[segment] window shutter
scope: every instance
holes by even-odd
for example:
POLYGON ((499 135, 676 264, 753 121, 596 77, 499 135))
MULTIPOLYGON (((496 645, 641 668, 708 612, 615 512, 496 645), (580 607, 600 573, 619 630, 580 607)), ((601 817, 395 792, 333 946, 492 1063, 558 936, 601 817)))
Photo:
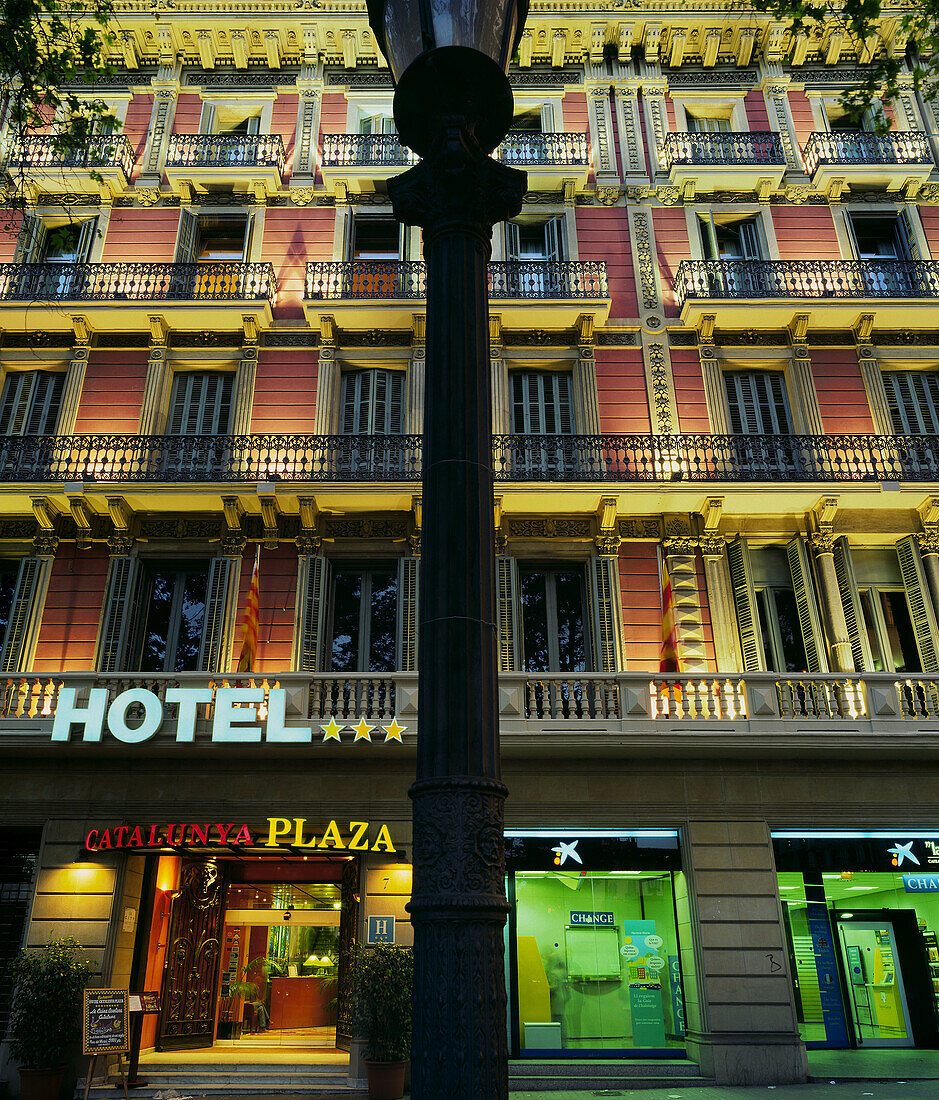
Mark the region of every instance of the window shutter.
POLYGON ((387 427, 388 434, 399 434, 403 433, 404 409, 404 391, 405 373, 401 371, 389 372, 389 405, 387 427))
POLYGON ((82 221, 76 251, 76 263, 90 263, 90 255, 96 238, 98 218, 97 217, 82 221))
POLYGON ((181 210, 175 258, 177 263, 190 263, 196 260, 196 247, 198 235, 198 218, 188 210, 181 210))
POLYGON ((499 556, 496 563, 497 569, 499 628, 499 643, 500 671, 517 671, 520 665, 518 629, 519 625, 518 604, 518 573, 516 560, 509 556, 499 556))
POLYGON ((35 603, 34 599, 41 561, 36 557, 24 557, 21 562, 11 606, 7 629, 0 658, 0 671, 7 673, 20 671, 23 657, 24 644, 28 634, 35 603))
POLYGON ((226 557, 214 557, 210 563, 208 578, 202 642, 200 652, 199 667, 202 671, 219 672, 223 649, 226 607, 228 600, 228 591, 233 569, 234 559, 226 557))
POLYGON ((937 650, 937 622, 926 581, 919 550, 913 536, 907 536, 896 543, 902 579, 910 611, 917 646, 923 671, 927 673, 939 672, 939 654, 937 650))
POLYGON ((215 117, 216 111, 214 105, 208 102, 203 102, 199 124, 199 133, 205 135, 212 134, 215 130, 215 117))
POLYGON ((258 135, 260 132, 260 123, 261 121, 260 116, 251 116, 246 121, 247 124, 246 133, 250 135, 258 135))
POLYGON ((919 259, 915 243, 916 239, 911 226, 909 212, 902 209, 897 215, 895 227, 897 258, 903 260, 915 260, 919 259))
POLYGON ((27 420, 36 372, 12 372, 7 374, 0 404, 0 434, 8 436, 22 434, 27 420))
POLYGON ((417 668, 419 568, 420 558, 415 556, 407 556, 399 559, 398 570, 397 640, 397 668, 405 672, 415 672, 417 668))
POLYGON ((745 540, 739 538, 728 542, 727 557, 732 582, 735 610, 745 671, 760 671, 766 668, 758 617, 748 549, 745 540))
POLYGON ((33 387, 31 405, 25 427, 25 435, 38 435, 53 434, 56 428, 65 378, 64 373, 43 372, 35 372, 35 383, 33 387))
POLYGON ((873 667, 873 662, 848 541, 845 537, 841 537, 835 542, 834 563, 840 595, 852 648, 856 672, 870 671, 873 667))
POLYGON ((166 434, 177 436, 227 434, 230 424, 234 375, 229 372, 184 372, 174 375, 166 434))
POLYGON ((245 227, 242 260, 246 262, 250 261, 252 256, 253 241, 257 223, 257 218, 256 214, 252 213, 245 218, 245 227))
POLYGON ((368 419, 368 433, 387 434, 388 392, 389 382, 388 371, 373 371, 373 399, 371 411, 371 415, 368 419))
POLYGON ((42 218, 29 214, 24 214, 22 220, 13 259, 13 263, 35 263, 40 261, 46 233, 46 228, 42 218))
POLYGON ((179 436, 185 434, 183 430, 185 422, 192 382, 192 375, 181 373, 174 376, 171 396, 168 429, 168 435, 179 436))
POLYGON ((808 669, 809 673, 825 673, 829 672, 825 640, 814 592, 814 584, 804 539, 797 535, 786 547, 808 669))
POLYGON ((617 569, 617 558, 610 556, 599 556, 591 559, 588 565, 588 578, 595 656, 594 667, 595 671, 612 674, 620 671, 621 649, 619 642, 618 603, 616 599, 617 569))
POLYGON ((342 376, 342 434, 350 435, 358 434, 358 422, 359 390, 362 380, 362 372, 344 372, 342 376))
POLYGON ((560 261, 562 257, 561 252, 561 241, 560 218, 550 218, 545 224, 545 258, 549 261, 560 261))
POLYGON ((99 672, 106 673, 124 670, 126 662, 133 597, 136 593, 140 565, 139 559, 127 556, 118 556, 110 558, 102 622, 99 632, 96 661, 96 667, 99 672))
POLYGON ((891 372, 882 374, 893 428, 896 433, 902 435, 939 435, 939 373, 930 371, 891 372))
POLYGON ((511 420, 510 431, 514 434, 526 434, 525 397, 525 375, 521 372, 514 372, 510 375, 512 390, 511 420))
POLYGON ((731 429, 734 434, 756 434, 763 435, 792 434, 793 430, 791 417, 788 406, 784 375, 776 371, 752 371, 748 372, 726 372, 724 378, 731 429))
POLYGON ((323 651, 325 635, 325 623, 330 564, 325 557, 308 555, 302 558, 299 577, 297 618, 298 624, 298 642, 295 662, 298 671, 312 673, 321 672, 325 663, 323 651))
POLYGON ((518 261, 520 258, 520 239, 518 226, 514 223, 510 222, 505 222, 505 243, 506 259, 510 261, 518 261))
POLYGON ((757 260, 762 258, 762 243, 760 230, 756 218, 740 221, 739 227, 742 258, 750 260, 757 260))

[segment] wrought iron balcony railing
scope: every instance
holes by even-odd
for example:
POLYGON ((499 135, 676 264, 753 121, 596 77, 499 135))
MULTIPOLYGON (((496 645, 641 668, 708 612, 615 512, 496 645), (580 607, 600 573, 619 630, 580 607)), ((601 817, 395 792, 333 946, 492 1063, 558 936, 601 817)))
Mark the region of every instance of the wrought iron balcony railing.
POLYGON ((0 263, 0 301, 35 302, 141 300, 166 301, 273 301, 276 290, 276 281, 272 265, 267 263, 213 262, 209 263, 112 263, 90 264, 61 263, 39 264, 0 263))
MULTIPOLYGON (((523 736, 529 746, 533 736, 556 739, 581 728, 618 738, 630 733, 646 737, 653 727, 657 735, 725 735, 737 745, 748 734, 765 744, 766 720, 779 722, 779 731, 802 740, 823 734, 842 738, 844 752, 856 752, 859 734, 911 734, 910 721, 918 723, 907 751, 922 754, 922 736, 939 734, 939 677, 876 673, 820 675, 753 672, 742 673, 666 675, 653 672, 632 671, 606 674, 500 673, 501 732, 523 736), (546 720, 552 723, 548 729, 530 724, 546 720)), ((407 733, 403 743, 413 745, 419 714, 416 673, 311 674, 286 671, 272 674, 148 673, 124 671, 115 673, 75 672, 45 674, 9 673, 0 682, 0 720, 30 719, 28 727, 0 726, 0 738, 48 740, 61 689, 72 688, 83 703, 91 689, 105 690, 108 706, 123 692, 136 688, 151 692, 164 704, 167 688, 195 688, 211 691, 211 699, 197 716, 196 741, 210 741, 216 692, 223 687, 254 687, 263 691, 286 690, 291 701, 286 725, 296 727, 333 718, 350 727, 360 718, 387 723, 398 716, 407 733)), ((159 733, 146 745, 135 746, 142 754, 161 745, 175 747, 174 716, 170 710, 159 733)), ((352 740, 348 728, 339 739, 352 740)))
POLYGON ((280 135, 222 134, 174 134, 170 139, 166 160, 166 167, 258 168, 273 167, 282 173, 284 165, 285 153, 283 141, 280 135))
MULTIPOLYGON (((332 261, 307 263, 306 296, 307 300, 420 299, 426 297, 425 267, 421 261, 332 261)), ((609 296, 605 261, 502 261, 489 263, 489 299, 602 299, 609 296)))
POLYGON ((939 297, 939 261, 865 260, 733 260, 681 261, 676 274, 674 288, 679 305, 690 299, 743 299, 930 298, 939 297))
POLYGON ((134 163, 133 151, 127 137, 122 135, 100 135, 93 137, 80 149, 63 149, 55 135, 31 135, 14 144, 7 163, 10 167, 20 169, 50 169, 99 168, 120 167, 127 178, 131 176, 134 163))
MULTIPOLYGON (((509 165, 551 166, 556 165, 587 165, 589 157, 587 133, 540 133, 516 132, 509 134, 495 152, 495 158, 509 165)), ((323 135, 323 165, 329 167, 403 167, 416 163, 416 155, 403 146, 396 134, 361 134, 343 133, 323 135)))
POLYGON ((932 164, 932 158, 926 133, 918 131, 892 131, 884 135, 857 131, 812 132, 804 148, 803 155, 807 171, 812 174, 819 165, 889 165, 932 164))
POLYGON ((662 146, 663 163, 667 170, 676 165, 729 166, 775 165, 784 166, 786 162, 784 152, 778 134, 771 132, 688 132, 667 134, 662 146))
MULTIPOLYGON (((689 483, 933 482, 939 480, 939 436, 647 435, 554 436, 500 435, 493 437, 493 472, 498 482, 689 483)), ((421 479, 421 437, 414 435, 260 435, 174 436, 102 435, 0 437, 0 484, 65 481, 163 483, 284 481, 289 482, 415 482, 421 479)))

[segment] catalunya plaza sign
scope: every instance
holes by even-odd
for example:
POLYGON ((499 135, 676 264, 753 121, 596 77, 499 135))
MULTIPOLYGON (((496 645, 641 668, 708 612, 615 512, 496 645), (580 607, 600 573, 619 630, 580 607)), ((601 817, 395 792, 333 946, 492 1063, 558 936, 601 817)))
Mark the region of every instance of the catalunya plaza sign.
MULTIPOLYGON (((63 687, 59 692, 53 712, 52 742, 69 742, 75 726, 81 730, 80 740, 87 743, 101 743, 106 731, 116 740, 126 744, 140 744, 148 741, 163 729, 166 707, 176 708, 176 743, 193 743, 196 738, 196 725, 200 710, 211 707, 210 740, 217 743, 247 744, 261 742, 287 744, 312 743, 314 734, 312 726, 286 725, 287 691, 282 688, 240 687, 166 688, 162 698, 148 689, 134 688, 123 691, 110 701, 108 688, 89 689, 87 703, 77 703, 77 687, 63 687), (261 718, 261 707, 266 701, 266 715, 261 718)), ((354 740, 372 741, 372 731, 384 731, 384 741, 402 741, 401 734, 407 730, 394 719, 383 725, 370 725, 362 717, 357 724, 346 727, 331 716, 329 722, 320 726, 323 741, 332 740, 341 741, 340 731, 347 728, 355 733, 354 740)))

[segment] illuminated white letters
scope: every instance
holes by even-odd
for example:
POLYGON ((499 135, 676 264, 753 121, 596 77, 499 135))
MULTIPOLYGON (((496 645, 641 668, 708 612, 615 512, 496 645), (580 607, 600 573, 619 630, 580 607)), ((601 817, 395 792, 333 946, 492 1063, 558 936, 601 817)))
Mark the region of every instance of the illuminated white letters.
POLYGON ((254 706, 237 706, 234 704, 261 704, 265 698, 263 688, 219 688, 216 694, 215 710, 212 734, 212 740, 216 742, 237 743, 255 743, 261 741, 261 727, 256 724, 257 712, 254 706))
POLYGON ((107 718, 108 727, 113 736, 119 741, 130 744, 142 743, 148 740, 157 732, 162 722, 162 705, 156 694, 144 689, 130 689, 118 694, 108 711, 107 718), (143 717, 138 727, 130 727, 127 723, 127 710, 132 706, 139 706, 143 708, 143 717))
POLYGON ((195 726, 197 715, 197 708, 199 704, 210 704, 212 700, 212 689, 196 689, 170 688, 166 690, 165 697, 167 703, 178 703, 178 709, 176 742, 193 742, 195 738, 195 726))
POLYGON ((66 742, 70 740, 70 732, 72 724, 82 725, 84 729, 83 740, 87 742, 99 742, 108 701, 108 690, 103 688, 90 689, 88 705, 84 707, 77 707, 75 703, 77 688, 64 687, 59 691, 53 726, 52 741, 66 742))

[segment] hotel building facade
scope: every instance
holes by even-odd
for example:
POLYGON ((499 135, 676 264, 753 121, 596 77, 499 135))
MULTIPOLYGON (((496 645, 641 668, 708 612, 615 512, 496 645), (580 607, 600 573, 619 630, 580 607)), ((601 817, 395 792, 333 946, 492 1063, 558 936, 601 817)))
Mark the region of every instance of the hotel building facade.
MULTIPOLYGON (((899 17, 861 46, 831 23, 815 38, 759 15, 700 7, 533 6, 511 73, 516 121, 496 157, 529 173, 523 213, 495 229, 489 282, 502 743, 507 802, 509 1032, 517 1082, 529 1061, 672 1060, 722 1084, 804 1081, 807 1047, 939 1047, 939 171, 939 115, 908 83, 884 108, 893 125, 886 137, 846 117, 838 98, 880 51, 904 54, 899 17), (665 569, 679 626, 681 674, 659 675, 665 569)), ((0 898, 0 955, 74 934, 106 986, 156 993, 160 1011, 143 1019, 143 1067, 211 1049, 252 1064, 276 1047, 347 1082, 362 1076, 349 1020, 351 944, 409 940, 410 785, 421 710, 417 690, 425 317, 420 231, 393 221, 386 181, 412 163, 393 130, 391 82, 360 4, 140 4, 117 3, 112 75, 78 91, 108 101, 119 123, 76 158, 56 153, 46 134, 7 146, 7 172, 26 186, 28 210, 0 243, 0 898), (251 671, 236 672, 254 561, 259 558, 259 645, 251 671)))

